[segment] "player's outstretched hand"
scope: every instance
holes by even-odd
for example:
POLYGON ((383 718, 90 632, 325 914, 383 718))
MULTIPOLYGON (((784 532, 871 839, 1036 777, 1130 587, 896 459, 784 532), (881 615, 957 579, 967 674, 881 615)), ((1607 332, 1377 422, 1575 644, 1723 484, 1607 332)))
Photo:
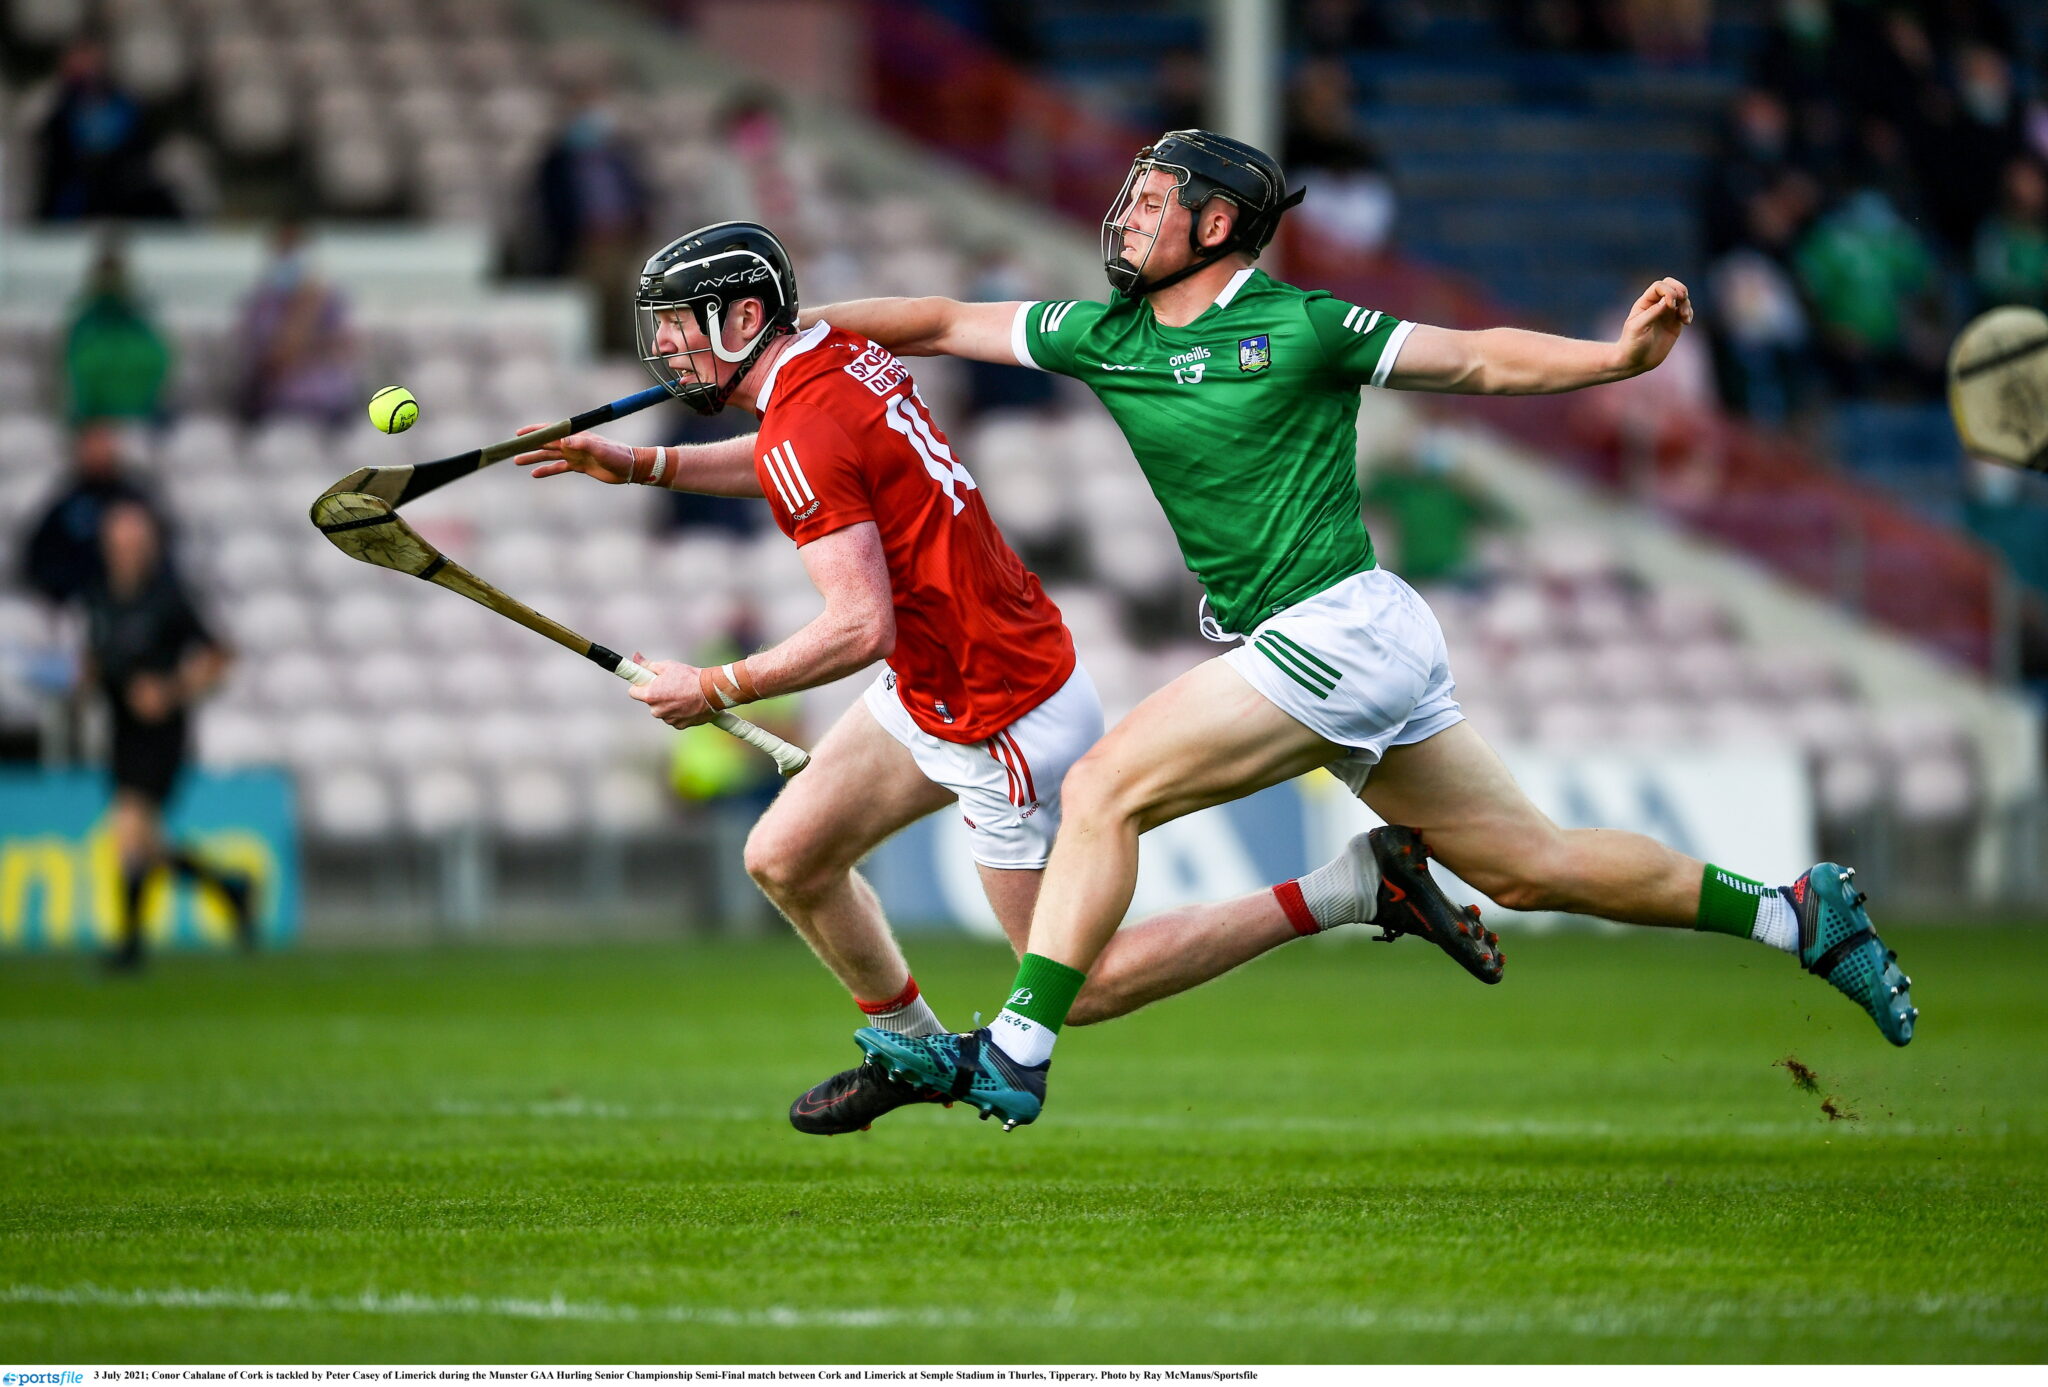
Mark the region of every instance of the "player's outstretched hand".
MULTIPOLYGON (((513 460, 516 466, 533 467, 532 476, 539 478, 579 471, 607 484, 622 484, 630 481, 633 463, 633 451, 630 446, 590 432, 569 435, 534 451, 518 455, 513 460)), ((518 429, 520 436, 547 426, 535 424, 518 429)))
POLYGON ((1651 284, 1633 305, 1619 341, 1624 362, 1634 372, 1648 371, 1661 363, 1673 348, 1684 326, 1693 322, 1694 312, 1688 289, 1679 279, 1665 277, 1651 284))
POLYGON ((716 712, 707 704, 701 691, 698 668, 679 661, 649 661, 636 651, 634 661, 654 671, 657 677, 650 683, 633 686, 629 691, 631 697, 648 705, 654 717, 673 727, 683 728, 707 722, 716 712))

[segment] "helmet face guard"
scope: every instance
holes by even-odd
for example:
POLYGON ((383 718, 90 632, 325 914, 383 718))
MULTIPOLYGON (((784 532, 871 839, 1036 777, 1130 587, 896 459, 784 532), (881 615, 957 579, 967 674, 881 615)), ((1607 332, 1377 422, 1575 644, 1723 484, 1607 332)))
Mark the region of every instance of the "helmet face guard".
POLYGON ((1303 190, 1286 197, 1280 166, 1260 150, 1205 130, 1172 131, 1138 152, 1123 186, 1102 222, 1102 249, 1105 273, 1115 293, 1132 300, 1178 282, 1234 252, 1256 258, 1276 233, 1281 215, 1303 199, 1303 190), (1159 226, 1148 232, 1132 225, 1138 193, 1147 178, 1157 171, 1171 177, 1174 198, 1191 213, 1188 232, 1191 263, 1149 282, 1144 273, 1158 242, 1159 226), (1204 247, 1199 240, 1200 213, 1213 197, 1231 202, 1239 211, 1229 233, 1216 246, 1204 247), (1138 249, 1136 256, 1127 258, 1126 249, 1138 249))
POLYGON ((1136 213, 1138 192, 1153 172, 1163 172, 1173 179, 1173 195, 1194 214, 1199 212, 1200 203, 1189 201, 1187 193, 1193 175, 1188 167, 1163 163, 1152 157, 1153 147, 1149 146, 1138 154, 1116 199, 1112 202, 1102 222, 1101 241, 1105 272, 1113 289, 1120 295, 1133 299, 1159 285, 1145 285, 1143 275, 1158 242, 1158 233, 1165 219, 1165 208, 1151 231, 1140 230, 1131 224, 1136 213), (1134 248, 1138 254, 1127 259, 1125 249, 1134 248))
MULTIPOLYGON (((705 415, 718 413, 772 340, 793 329, 797 311, 795 287, 785 252, 767 230, 744 224, 724 224, 680 238, 648 261, 640 276, 634 303, 635 333, 641 362, 669 393, 705 415), (738 303, 757 298, 766 310, 766 322, 754 336, 733 349, 723 342, 722 323, 738 303), (706 340, 704 345, 690 348, 677 339, 673 350, 658 345, 666 314, 689 313, 706 340), (738 368, 720 385, 720 363, 738 368), (688 374, 674 364, 680 359, 688 374)), ((671 328, 672 338, 679 338, 680 328, 671 328)))

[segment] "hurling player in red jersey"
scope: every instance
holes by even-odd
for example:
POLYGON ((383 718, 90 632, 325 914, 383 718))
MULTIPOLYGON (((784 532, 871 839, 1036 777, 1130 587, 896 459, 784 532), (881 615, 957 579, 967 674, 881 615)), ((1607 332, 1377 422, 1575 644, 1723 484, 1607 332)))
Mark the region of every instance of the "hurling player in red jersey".
MULTIPOLYGON (((760 417, 757 435, 682 448, 633 448, 593 433, 576 434, 517 458, 539 478, 577 471, 604 481, 764 499, 826 601, 823 614, 773 647, 718 669, 654 661, 658 679, 631 692, 665 723, 687 727, 726 707, 833 682, 882 658, 887 664, 865 695, 817 744, 809 768, 789 783, 750 834, 746 869, 879 1027, 915 1037, 944 1031, 922 995, 856 862, 901 828, 957 800, 990 904, 1013 946, 1021 950, 1058 821, 1060 782, 1103 731, 1101 705, 1056 608, 995 527, 977 489, 894 355, 821 321, 798 333, 796 288, 786 252, 769 230, 749 223, 719 223, 677 239, 646 262, 635 299, 643 361, 677 397, 708 414, 731 404, 760 417)), ((1211 978, 1297 935, 1262 892, 1237 901, 1172 911, 1119 934, 1092 975, 1074 1010, 1079 1021, 1104 1020, 1211 978)), ((895 1107, 945 1096, 903 1084, 869 1061, 821 1083, 796 1100, 790 1119, 801 1130, 825 1135, 857 1130, 895 1107)))

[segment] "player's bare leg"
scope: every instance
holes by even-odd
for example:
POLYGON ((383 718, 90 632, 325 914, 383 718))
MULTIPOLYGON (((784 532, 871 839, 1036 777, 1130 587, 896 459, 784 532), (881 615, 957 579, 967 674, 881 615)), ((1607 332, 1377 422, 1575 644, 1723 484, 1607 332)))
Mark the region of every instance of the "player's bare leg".
POLYGON ((952 802, 953 796, 921 773, 909 751, 879 726, 863 704, 856 701, 820 741, 804 774, 792 779, 755 826, 745 848, 745 869, 856 999, 875 1004, 901 995, 910 981, 910 973, 872 888, 855 871, 855 864, 883 840, 918 819, 952 802))
MULTIPOLYGON (((1068 1024, 1083 1025, 1117 1018, 1150 1003, 1193 988, 1302 935, 1272 890, 1264 890, 1226 902, 1197 904, 1168 910, 1119 930, 1099 958, 1067 1019, 1068 1024)), ((1006 870, 982 866, 979 872, 989 899, 1016 955, 1026 952, 1034 906, 1040 893, 1043 872, 1006 870)))
POLYGON ((1361 799, 1387 822, 1417 828, 1436 859, 1502 907, 1519 910, 1569 911, 1632 924, 1691 928, 1698 915, 1704 863, 1639 834, 1609 829, 1560 829, 1533 804, 1483 737, 1467 722, 1459 722, 1422 742, 1390 748, 1365 783, 1361 799))
POLYGON ((1415 826, 1444 865, 1503 906, 1527 910, 1563 910, 1634 924, 1700 929, 1746 937, 1790 953, 1865 1010, 1895 1046, 1909 1043, 1917 1020, 1907 979, 1877 933, 1852 882, 1853 871, 1833 863, 1818 863, 1791 884, 1777 889, 1702 862, 1641 835, 1604 829, 1560 830, 1530 802, 1478 731, 1461 722, 1419 743, 1391 749, 1364 785, 1364 801, 1389 821, 1415 826))
POLYGON ((1212 660, 1183 675, 1142 702, 1073 767, 1062 786, 1062 818, 1013 992, 995 1022, 1008 1027, 998 1040, 985 1030, 966 1036, 938 1036, 903 1042, 868 1028, 856 1037, 875 1059, 1014 1125, 1036 1119, 1053 1039, 1130 905, 1136 884, 1139 836, 1150 828, 1211 805, 1238 799, 1327 763, 1343 751, 1280 711, 1221 660, 1212 660))
POLYGON ((1184 674, 1142 702, 1072 769, 1063 785, 1063 818, 1034 915, 1028 951, 1085 974, 1094 965, 1128 910, 1136 884, 1139 835, 1156 826, 1213 805, 1239 799, 1328 763, 1343 752, 1276 708, 1220 660, 1211 660, 1184 674))

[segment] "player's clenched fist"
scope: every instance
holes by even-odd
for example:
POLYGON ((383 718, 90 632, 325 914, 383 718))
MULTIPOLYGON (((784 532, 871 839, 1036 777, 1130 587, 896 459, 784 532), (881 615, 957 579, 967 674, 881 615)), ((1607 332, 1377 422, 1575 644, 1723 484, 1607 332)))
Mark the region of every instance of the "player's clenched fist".
MULTIPOLYGON (((519 466, 532 466, 535 478, 579 472, 609 484, 622 484, 631 480, 635 452, 629 445, 590 432, 569 435, 534 451, 516 456, 513 461, 519 466)), ((546 425, 530 425, 517 430, 520 435, 533 432, 546 425)))
POLYGON ((631 697, 649 706, 653 716, 673 727, 682 728, 700 724, 709 720, 717 710, 708 704, 703 694, 699 669, 680 661, 648 662, 636 652, 635 661, 654 671, 657 677, 651 682, 630 688, 631 697))
POLYGON ((1625 364, 1636 372, 1646 371, 1660 364, 1670 352, 1684 326, 1692 322, 1694 315, 1688 288, 1678 279, 1666 277, 1651 284, 1633 305, 1619 343, 1625 364))

